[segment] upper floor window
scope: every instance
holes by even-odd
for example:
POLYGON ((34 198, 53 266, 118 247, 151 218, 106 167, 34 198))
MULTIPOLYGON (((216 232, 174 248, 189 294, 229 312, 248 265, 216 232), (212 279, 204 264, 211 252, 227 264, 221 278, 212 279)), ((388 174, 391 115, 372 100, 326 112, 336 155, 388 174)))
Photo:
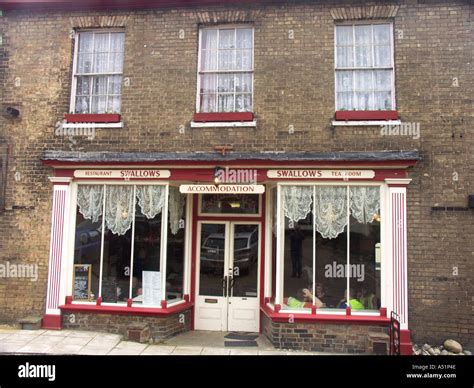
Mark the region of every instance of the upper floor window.
POLYGON ((71 106, 71 111, 75 113, 86 114, 120 113, 122 76, 124 53, 124 32, 110 31, 78 31, 76 42, 73 75, 73 86, 71 106))
POLYGON ((200 34, 198 94, 198 111, 203 113, 214 112, 252 112, 253 107, 253 28, 245 27, 225 27, 202 28, 200 34))
POLYGON ((337 25, 335 30, 336 54, 336 110, 395 110, 394 91, 393 38, 392 25, 388 22, 378 24, 337 25))

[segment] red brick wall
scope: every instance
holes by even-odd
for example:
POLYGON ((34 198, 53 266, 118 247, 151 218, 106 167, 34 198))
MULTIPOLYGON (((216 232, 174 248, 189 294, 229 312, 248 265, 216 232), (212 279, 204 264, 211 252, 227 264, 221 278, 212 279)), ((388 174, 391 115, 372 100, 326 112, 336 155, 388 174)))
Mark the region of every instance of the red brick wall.
POLYGON ((275 347, 284 349, 340 353, 358 354, 373 353, 369 341, 369 333, 378 333, 388 335, 388 327, 368 325, 317 323, 280 323, 272 322, 266 315, 262 314, 263 334, 266 335, 275 347))
POLYGON ((127 336, 127 329, 137 323, 147 324, 150 330, 150 334, 154 341, 158 342, 183 332, 190 330, 190 325, 191 319, 190 310, 167 316, 138 316, 114 314, 105 314, 78 312, 65 312, 62 316, 62 327, 66 329, 72 329, 92 331, 107 332, 127 336))

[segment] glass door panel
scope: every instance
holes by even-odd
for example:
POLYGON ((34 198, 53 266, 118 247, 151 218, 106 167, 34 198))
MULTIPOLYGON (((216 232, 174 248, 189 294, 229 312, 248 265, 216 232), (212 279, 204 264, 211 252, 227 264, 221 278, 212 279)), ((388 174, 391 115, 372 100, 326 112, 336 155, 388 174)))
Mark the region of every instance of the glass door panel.
POLYGON ((202 224, 200 240, 201 241, 200 252, 200 269, 199 294, 209 296, 225 296, 223 280, 225 273, 226 245, 226 224, 202 224))
POLYGON ((259 225, 248 225, 234 224, 233 243, 233 274, 231 284, 232 292, 232 296, 237 297, 257 297, 258 273, 259 236, 259 225))

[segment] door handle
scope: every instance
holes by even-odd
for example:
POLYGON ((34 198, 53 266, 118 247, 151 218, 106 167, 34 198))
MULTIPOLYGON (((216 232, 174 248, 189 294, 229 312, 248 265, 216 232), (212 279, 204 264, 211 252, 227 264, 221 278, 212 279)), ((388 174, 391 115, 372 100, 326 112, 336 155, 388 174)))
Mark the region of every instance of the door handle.
POLYGON ((234 277, 230 277, 230 290, 232 290, 235 282, 235 278, 234 277))
POLYGON ((224 276, 222 280, 222 284, 224 297, 227 297, 227 276, 224 276))

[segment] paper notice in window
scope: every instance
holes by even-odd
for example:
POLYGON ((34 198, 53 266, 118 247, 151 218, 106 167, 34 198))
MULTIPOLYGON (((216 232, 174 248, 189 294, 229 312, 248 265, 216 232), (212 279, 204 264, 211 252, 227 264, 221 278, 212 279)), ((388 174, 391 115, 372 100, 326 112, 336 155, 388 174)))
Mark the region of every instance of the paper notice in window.
POLYGON ((162 293, 161 272, 157 271, 142 271, 143 297, 143 305, 161 306, 162 293))

